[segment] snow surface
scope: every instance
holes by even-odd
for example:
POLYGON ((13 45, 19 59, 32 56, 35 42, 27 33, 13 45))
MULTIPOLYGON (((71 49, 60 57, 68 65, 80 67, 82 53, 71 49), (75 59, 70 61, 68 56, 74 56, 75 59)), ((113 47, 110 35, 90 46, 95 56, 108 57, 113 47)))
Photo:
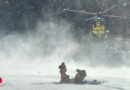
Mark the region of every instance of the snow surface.
POLYGON ((60 79, 59 71, 57 67, 58 64, 59 66, 59 63, 54 62, 56 63, 51 62, 50 65, 51 67, 47 68, 49 64, 48 63, 44 64, 39 64, 35 63, 31 64, 15 64, 9 65, 8 63, 8 69, 6 69, 6 65, 5 64, 2 66, 0 67, 4 69, 4 71, 1 70, 2 74, 1 75, 3 79, 3 84, 6 83, 8 84, 4 87, 0 87, 0 90, 130 90, 130 69, 126 67, 114 68, 93 67, 87 67, 84 65, 73 63, 72 62, 66 63, 68 71, 67 72, 70 76, 70 78, 73 78, 76 73, 75 70, 77 67, 81 69, 85 69, 87 72, 87 76, 85 80, 87 80, 87 84, 82 84, 84 85, 78 84, 58 84, 58 83, 60 79))
POLYGON ((22 75, 24 76, 5 76, 4 78, 10 82, 10 84, 4 87, 1 87, 0 90, 130 90, 130 79, 120 78, 113 78, 99 77, 101 78, 97 77, 90 77, 92 78, 88 77, 87 79, 89 83, 88 82, 88 84, 81 85, 69 84, 57 84, 52 82, 58 82, 58 78, 54 76, 30 76, 24 75, 26 76, 22 75), (95 79, 100 83, 90 83, 95 79))

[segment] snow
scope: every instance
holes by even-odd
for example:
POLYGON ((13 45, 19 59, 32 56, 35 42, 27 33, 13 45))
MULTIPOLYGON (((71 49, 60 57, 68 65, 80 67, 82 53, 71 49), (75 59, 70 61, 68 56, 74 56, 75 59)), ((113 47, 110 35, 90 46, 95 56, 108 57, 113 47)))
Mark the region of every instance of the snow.
POLYGON ((81 69, 85 69, 87 72, 87 76, 85 80, 89 83, 85 84, 81 85, 82 84, 58 84, 59 81, 60 79, 59 71, 57 67, 60 64, 56 62, 55 63, 51 62, 49 65, 53 67, 48 67, 49 63, 49 62, 44 63, 46 64, 29 63, 31 64, 13 64, 9 65, 8 63, 9 69, 5 69, 7 67, 4 63, 3 67, 2 66, 2 64, 0 67, 3 68, 4 68, 3 72, 2 69, 1 70, 1 75, 3 79, 4 82, 2 83, 6 83, 8 84, 4 87, 0 87, 0 90, 130 90, 130 68, 126 67, 115 68, 97 67, 87 67, 84 65, 78 63, 78 64, 72 62, 68 63, 66 63, 68 71, 67 70, 67 74, 69 74, 72 79, 76 73, 75 71, 76 67, 80 68, 81 69), (96 80, 97 82, 95 83, 94 81, 96 80), (57 83, 55 83, 56 81, 57 83))
POLYGON ((101 82, 101 84, 88 84, 90 83, 82 85, 68 84, 56 84, 52 82, 58 82, 58 78, 54 76, 53 77, 51 76, 30 76, 24 75, 26 76, 22 75, 24 76, 5 76, 4 78, 10 82, 10 85, 4 86, 6 87, 1 87, 0 89, 3 90, 130 90, 130 79, 118 78, 113 78, 99 77, 101 78, 97 77, 90 77, 86 79, 89 81, 91 81, 97 78, 97 81, 101 82))

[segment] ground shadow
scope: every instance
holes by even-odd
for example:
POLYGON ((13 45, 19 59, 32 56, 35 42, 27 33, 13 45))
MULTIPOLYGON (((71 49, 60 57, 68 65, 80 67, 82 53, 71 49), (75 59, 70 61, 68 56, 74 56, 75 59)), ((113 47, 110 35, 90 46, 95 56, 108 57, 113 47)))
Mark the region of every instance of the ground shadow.
POLYGON ((37 85, 50 84, 68 84, 81 85, 86 85, 84 84, 91 85, 99 85, 106 82, 103 81, 93 80, 90 81, 88 80, 81 83, 64 83, 56 82, 44 83, 33 83, 31 84, 37 85))
POLYGON ((93 85, 98 85, 106 82, 104 81, 93 80, 91 81, 87 81, 86 84, 93 85))

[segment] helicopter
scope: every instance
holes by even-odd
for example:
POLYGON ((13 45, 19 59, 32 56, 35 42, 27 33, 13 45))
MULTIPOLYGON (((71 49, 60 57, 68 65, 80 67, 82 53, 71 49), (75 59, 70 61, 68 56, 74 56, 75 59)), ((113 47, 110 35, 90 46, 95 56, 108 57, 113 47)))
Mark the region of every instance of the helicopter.
MULTIPOLYGON (((111 15, 105 14, 108 12, 118 6, 120 5, 114 5, 116 4, 113 5, 109 8, 103 11, 93 12, 95 13, 91 12, 88 12, 84 10, 79 11, 79 10, 68 9, 66 8, 63 10, 65 11, 79 13, 93 16, 91 17, 86 19, 85 21, 91 21, 92 22, 91 26, 92 30, 91 29, 90 36, 93 37, 102 38, 103 37, 107 37, 108 33, 110 33, 110 30, 106 30, 105 21, 104 17, 115 18, 119 18, 130 19, 130 17, 126 16, 121 16, 111 15)), ((123 5, 127 6, 129 4, 130 4, 130 3, 127 4, 128 3, 123 3, 123 5)))

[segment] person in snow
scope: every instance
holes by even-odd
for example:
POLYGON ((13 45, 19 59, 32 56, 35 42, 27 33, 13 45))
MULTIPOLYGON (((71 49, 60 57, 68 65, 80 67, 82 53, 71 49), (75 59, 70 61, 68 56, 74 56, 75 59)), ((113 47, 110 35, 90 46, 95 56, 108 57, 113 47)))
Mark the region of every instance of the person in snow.
POLYGON ((61 80, 60 81, 61 83, 64 82, 64 81, 66 77, 66 70, 67 72, 66 66, 64 62, 62 62, 62 64, 58 67, 60 70, 61 80))
POLYGON ((75 76, 75 81, 73 82, 78 83, 82 83, 84 79, 86 76, 86 71, 84 70, 76 69, 77 74, 75 76))

